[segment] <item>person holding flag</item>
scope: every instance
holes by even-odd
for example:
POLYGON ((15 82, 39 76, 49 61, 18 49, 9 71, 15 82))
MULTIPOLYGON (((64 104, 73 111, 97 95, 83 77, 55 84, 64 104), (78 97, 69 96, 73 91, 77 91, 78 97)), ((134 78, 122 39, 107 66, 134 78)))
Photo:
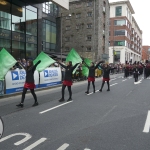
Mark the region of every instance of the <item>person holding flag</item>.
POLYGON ((72 84, 72 74, 74 70, 80 63, 76 63, 73 67, 72 64, 72 63, 70 60, 67 65, 68 66, 63 65, 62 63, 58 62, 65 70, 65 74, 62 86, 62 98, 58 101, 61 102, 65 101, 64 96, 64 94, 66 86, 68 87, 69 95, 69 99, 66 101, 72 101, 72 92, 71 88, 72 84))
POLYGON ((15 106, 19 107, 23 107, 24 105, 24 101, 27 90, 30 89, 31 92, 33 96, 35 101, 33 105, 32 105, 33 107, 38 105, 37 97, 34 90, 35 89, 34 78, 34 73, 36 69, 37 66, 39 66, 37 65, 41 63, 41 60, 39 60, 34 66, 33 61, 29 60, 28 62, 27 60, 27 67, 23 69, 27 70, 26 71, 26 79, 23 90, 22 94, 21 103, 15 106))
POLYGON ((88 82, 87 91, 84 93, 89 94, 90 84, 92 81, 93 89, 93 93, 95 93, 95 71, 98 67, 100 63, 103 63, 103 61, 101 61, 98 63, 97 64, 95 67, 94 62, 91 62, 91 64, 89 67, 83 59, 83 63, 89 70, 88 78, 88 82))

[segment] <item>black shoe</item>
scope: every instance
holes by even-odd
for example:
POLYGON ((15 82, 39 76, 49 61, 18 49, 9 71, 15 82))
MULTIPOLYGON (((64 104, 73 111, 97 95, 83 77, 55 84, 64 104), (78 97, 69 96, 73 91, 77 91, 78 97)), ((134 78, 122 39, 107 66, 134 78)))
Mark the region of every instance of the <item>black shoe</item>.
POLYGON ((92 92, 95 93, 95 90, 92 92))
POLYGON ((72 101, 72 98, 69 98, 67 101, 67 102, 72 101))
POLYGON ((23 108, 24 105, 21 103, 15 106, 23 108))
POLYGON ((102 92, 102 89, 98 90, 101 92, 102 92))
POLYGON ((32 106, 32 107, 37 106, 40 104, 37 102, 35 102, 32 106))
POLYGON ((61 102, 65 101, 66 100, 62 98, 58 101, 61 102))
POLYGON ((89 92, 87 91, 84 93, 89 94, 89 92))
POLYGON ((106 90, 109 91, 110 91, 110 89, 106 90))

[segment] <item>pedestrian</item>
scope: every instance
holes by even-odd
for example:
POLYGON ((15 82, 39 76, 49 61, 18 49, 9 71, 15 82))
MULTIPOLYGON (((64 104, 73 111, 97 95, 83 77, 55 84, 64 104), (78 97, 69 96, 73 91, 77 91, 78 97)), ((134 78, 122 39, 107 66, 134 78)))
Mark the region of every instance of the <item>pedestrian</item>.
POLYGON ((99 91, 102 92, 103 87, 106 81, 108 86, 107 92, 108 91, 110 91, 110 86, 109 82, 110 78, 110 71, 116 68, 111 68, 107 65, 109 64, 104 64, 106 65, 101 66, 103 70, 103 78, 101 88, 99 91))
POLYGON ((65 101, 64 96, 64 94, 66 86, 68 87, 69 95, 69 99, 66 101, 72 101, 72 92, 71 88, 72 84, 72 74, 73 70, 77 67, 79 63, 75 64, 77 65, 72 66, 72 62, 70 60, 67 65, 68 66, 63 65, 62 63, 58 62, 64 69, 65 67, 65 74, 62 86, 62 98, 58 101, 61 102, 65 101))
POLYGON ((21 63, 24 68, 27 66, 26 59, 23 58, 22 61, 22 63, 21 63))
POLYGON ((27 90, 30 89, 31 93, 33 96, 35 101, 33 105, 32 105, 33 107, 38 105, 37 98, 37 97, 34 90, 35 89, 34 78, 34 73, 36 68, 39 63, 41 63, 41 60, 40 60, 34 65, 33 66, 33 61, 29 60, 27 63, 27 67, 25 68, 26 72, 26 79, 23 90, 22 94, 21 103, 15 106, 19 107, 23 107, 24 105, 24 101, 27 90))
POLYGON ((138 66, 139 65, 135 63, 135 67, 133 68, 133 72, 135 80, 135 82, 138 82, 139 71, 140 71, 138 66))
POLYGON ((91 62, 91 64, 89 67, 83 60, 83 62, 88 69, 89 69, 88 82, 87 91, 84 93, 89 94, 90 84, 92 81, 93 89, 93 93, 95 93, 95 70, 98 68, 99 64, 103 62, 104 61, 100 61, 100 62, 96 64, 96 65, 95 67, 94 62, 91 62))

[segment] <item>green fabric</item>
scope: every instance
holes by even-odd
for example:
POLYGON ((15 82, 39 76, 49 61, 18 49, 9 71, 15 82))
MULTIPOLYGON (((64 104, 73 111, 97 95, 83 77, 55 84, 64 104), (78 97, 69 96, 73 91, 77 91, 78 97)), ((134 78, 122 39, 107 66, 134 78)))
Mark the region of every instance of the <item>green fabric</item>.
POLYGON ((46 54, 43 52, 42 51, 34 61, 34 65, 35 64, 40 60, 41 60, 41 62, 36 68, 36 70, 40 72, 47 68, 48 67, 52 64, 56 62, 56 61, 51 58, 46 54))
MULTIPOLYGON (((82 74, 87 77, 88 77, 89 73, 89 69, 83 64, 82 69, 82 74)), ((90 59, 86 58, 85 57, 84 62, 89 66, 90 66, 92 61, 90 59)))
POLYGON ((8 52, 7 51, 7 50, 3 48, 0 52, 0 79, 3 80, 8 71, 14 66, 17 62, 12 55, 8 52))
MULTIPOLYGON (((66 59, 66 62, 72 61, 72 64, 73 66, 78 63, 81 63, 82 61, 81 57, 79 55, 73 47, 72 49, 69 53, 66 59)), ((74 69, 73 74, 75 73, 77 69, 80 64, 74 69)))

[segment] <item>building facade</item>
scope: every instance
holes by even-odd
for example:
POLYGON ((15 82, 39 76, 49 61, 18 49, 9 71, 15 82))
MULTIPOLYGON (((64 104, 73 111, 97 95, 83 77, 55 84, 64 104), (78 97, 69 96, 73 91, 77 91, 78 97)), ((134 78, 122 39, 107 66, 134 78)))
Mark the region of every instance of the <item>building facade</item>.
POLYGON ((92 59, 90 60, 97 61, 101 59, 108 59, 108 51, 109 31, 109 4, 108 0, 70 0, 69 7, 69 11, 63 10, 62 8, 60 12, 62 21, 62 51, 63 53, 67 53, 73 48, 75 48, 82 57, 92 59))
POLYGON ((131 4, 130 1, 119 1, 121 2, 116 2, 110 3, 110 19, 109 26, 110 24, 109 30, 110 28, 109 35, 109 45, 110 43, 109 50, 109 63, 123 63, 123 65, 126 61, 129 62, 133 63, 135 61, 139 61, 141 60, 142 44, 142 32, 139 27, 136 21, 132 15, 135 13, 131 4))
POLYGON ((148 60, 150 61, 150 46, 142 46, 142 60, 144 63, 147 59, 148 60))
POLYGON ((58 12, 59 10, 57 5, 51 2, 47 2, 40 0, 33 0, 31 1, 27 0, 21 1, 23 0, 2 0, 4 1, 0 1, 0 49, 4 48, 8 50, 16 59, 19 58, 26 58, 26 59, 30 58, 34 59, 38 54, 41 51, 49 52, 57 50, 56 49, 56 17, 58 16, 58 12))

